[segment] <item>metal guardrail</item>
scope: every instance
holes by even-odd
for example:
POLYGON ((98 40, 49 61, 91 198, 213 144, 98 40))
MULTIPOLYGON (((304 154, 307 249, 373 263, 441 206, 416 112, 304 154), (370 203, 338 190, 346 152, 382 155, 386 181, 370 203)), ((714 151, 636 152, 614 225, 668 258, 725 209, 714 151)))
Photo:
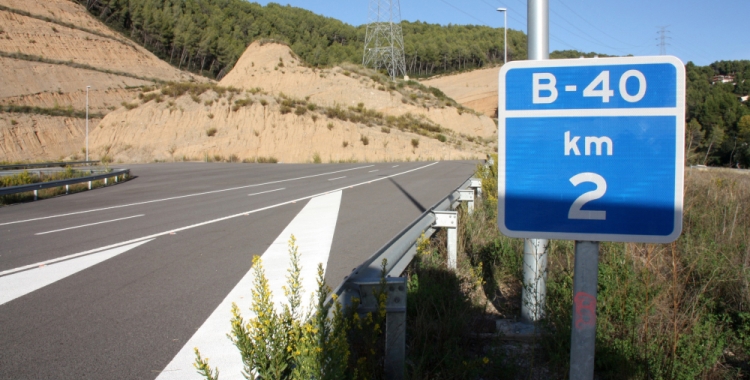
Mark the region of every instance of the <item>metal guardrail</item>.
POLYGON ((116 178, 121 175, 128 177, 130 173, 130 169, 120 169, 107 173, 84 177, 61 180, 24 185, 0 188, 0 196, 19 193, 39 190, 43 189, 59 187, 86 182, 115 177, 116 178))
POLYGON ((72 162, 56 162, 42 163, 22 164, 0 165, 0 171, 5 170, 24 169, 35 168, 58 167, 63 167, 73 165, 96 164, 101 161, 74 161, 72 162))
MULTIPOLYGON (((380 286, 382 263, 385 258, 386 286, 387 293, 386 306, 385 349, 384 367, 385 378, 399 380, 404 379, 405 359, 406 310, 407 285, 406 278, 400 276, 417 253, 417 241, 423 233, 427 237, 432 236, 438 227, 434 227, 436 220, 435 212, 443 212, 455 208, 461 198, 461 191, 469 188, 473 184, 470 178, 447 196, 423 213, 408 226, 382 247, 363 263, 353 270, 333 292, 344 307, 351 307, 354 298, 360 300, 358 313, 377 311, 378 303, 374 295, 380 286)), ((332 296, 326 301, 329 305, 334 302, 332 296)))

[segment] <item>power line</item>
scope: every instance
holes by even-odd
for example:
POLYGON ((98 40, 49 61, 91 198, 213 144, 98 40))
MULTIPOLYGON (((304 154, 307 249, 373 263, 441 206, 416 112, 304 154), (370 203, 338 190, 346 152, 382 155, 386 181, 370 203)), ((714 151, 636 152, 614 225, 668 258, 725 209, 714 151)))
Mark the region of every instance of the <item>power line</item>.
POLYGON ((645 45, 635 45, 628 43, 622 41, 610 35, 601 29, 597 27, 591 23, 585 18, 580 15, 567 5, 561 0, 559 0, 559 3, 569 10, 575 15, 598 31, 602 34, 609 37, 618 42, 626 45, 630 45, 632 47, 642 47, 645 45))
POLYGON ((668 46, 667 39, 671 39, 671 37, 667 36, 668 30, 665 29, 669 26, 661 26, 660 31, 656 32, 659 33, 660 37, 658 39, 660 42, 658 46, 660 47, 660 55, 666 55, 666 46, 668 46))

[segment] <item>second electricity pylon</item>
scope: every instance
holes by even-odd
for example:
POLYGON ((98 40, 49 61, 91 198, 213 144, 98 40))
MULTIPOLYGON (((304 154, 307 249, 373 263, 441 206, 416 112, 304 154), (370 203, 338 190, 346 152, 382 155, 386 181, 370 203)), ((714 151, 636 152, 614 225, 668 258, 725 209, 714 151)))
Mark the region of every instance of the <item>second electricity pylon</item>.
POLYGON ((363 61, 364 66, 370 66, 376 69, 385 68, 393 81, 397 77, 406 75, 406 69, 404 53, 404 45, 402 32, 399 0, 369 0, 368 22, 366 33, 363 61))

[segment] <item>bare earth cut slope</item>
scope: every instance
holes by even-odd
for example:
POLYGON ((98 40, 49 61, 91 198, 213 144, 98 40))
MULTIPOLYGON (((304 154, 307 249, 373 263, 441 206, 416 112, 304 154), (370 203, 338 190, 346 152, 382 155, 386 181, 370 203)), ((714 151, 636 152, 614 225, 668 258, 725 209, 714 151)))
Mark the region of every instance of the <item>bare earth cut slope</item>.
POLYGON ((153 85, 155 81, 172 81, 205 80, 175 69, 135 43, 112 31, 87 13, 83 7, 68 0, 0 0, 0 84, 0 105, 4 111, 0 115, 0 161, 47 160, 74 157, 81 154, 85 136, 85 122, 83 118, 86 100, 86 86, 90 86, 90 127, 95 128, 102 116, 120 106, 123 101, 131 99, 138 93, 136 87, 153 85))
POLYGON ((480 69, 465 73, 444 76, 424 81, 425 85, 432 86, 440 89, 458 102, 465 106, 476 110, 490 117, 497 117, 498 99, 498 89, 499 67, 494 68, 480 69))
POLYGON ((217 85, 184 84, 168 86, 156 91, 142 93, 128 105, 107 115, 92 135, 93 150, 120 160, 150 161, 155 160, 200 159, 263 160, 271 157, 283 162, 325 162, 481 158, 494 149, 496 127, 490 118, 462 107, 442 94, 435 95, 417 82, 391 82, 375 72, 352 66, 317 69, 306 67, 286 46, 274 43, 262 44, 252 43, 232 71, 217 85))

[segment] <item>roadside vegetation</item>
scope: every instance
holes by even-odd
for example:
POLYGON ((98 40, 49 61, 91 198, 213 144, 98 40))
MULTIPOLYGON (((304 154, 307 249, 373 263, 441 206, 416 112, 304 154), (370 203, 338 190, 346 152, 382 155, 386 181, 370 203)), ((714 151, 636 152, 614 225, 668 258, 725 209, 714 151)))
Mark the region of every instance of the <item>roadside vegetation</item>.
MULTIPOLYGON (((596 375, 604 379, 689 379, 750 378, 750 216, 745 212, 750 206, 750 175, 728 170, 701 171, 688 169, 686 175, 684 228, 680 238, 673 244, 601 243, 600 254, 597 315, 596 375)), ((459 270, 454 273, 445 268, 445 245, 440 233, 422 248, 410 271, 409 325, 410 362, 415 363, 411 378, 527 378, 531 375, 563 380, 568 374, 572 301, 574 245, 569 241, 552 241, 549 250, 550 259, 547 289, 546 318, 540 327, 541 336, 533 343, 508 342, 499 337, 482 341, 484 321, 497 318, 516 319, 520 316, 523 240, 504 237, 498 232, 496 224, 496 166, 488 170, 481 167, 476 174, 482 178, 485 197, 471 217, 462 210, 459 215, 459 270), (505 370, 489 377, 481 375, 483 368, 478 362, 488 357, 487 366, 505 370), (476 375, 465 375, 457 368, 473 368, 476 375)))
MULTIPOLYGON (((302 298, 300 254, 293 234, 288 242, 290 265, 286 276, 287 282, 284 291, 287 302, 279 309, 274 303, 274 297, 282 296, 270 292, 261 257, 253 257, 253 281, 251 310, 241 310, 233 303, 231 325, 232 331, 228 336, 240 353, 244 366, 243 374, 225 374, 223 378, 244 378, 281 380, 290 379, 380 379, 383 373, 382 360, 384 341, 386 287, 384 268, 379 289, 372 295, 379 300, 377 310, 361 315, 355 312, 358 301, 350 308, 344 309, 325 282, 323 265, 318 263, 317 278, 317 288, 310 308, 302 298)), ((208 358, 203 358, 199 346, 195 349, 196 359, 194 365, 198 373, 208 380, 218 380, 221 368, 212 368, 208 358)))

